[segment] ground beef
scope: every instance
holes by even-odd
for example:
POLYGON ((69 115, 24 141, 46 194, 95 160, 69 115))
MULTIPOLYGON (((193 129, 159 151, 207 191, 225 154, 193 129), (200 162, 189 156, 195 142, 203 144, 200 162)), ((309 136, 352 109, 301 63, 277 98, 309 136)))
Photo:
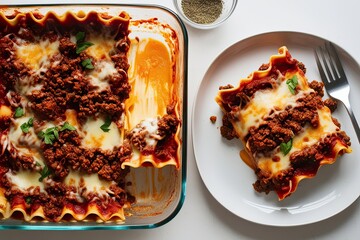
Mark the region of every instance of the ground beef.
POLYGON ((82 171, 91 174, 98 173, 100 177, 110 181, 120 181, 126 174, 128 170, 122 170, 121 167, 122 162, 128 159, 132 153, 131 146, 125 144, 119 148, 116 148, 112 151, 106 151, 99 148, 85 148, 81 146, 81 139, 76 131, 66 131, 59 132, 59 140, 54 142, 52 145, 43 143, 41 146, 47 166, 52 170, 52 173, 56 179, 62 180, 67 176, 70 170, 82 171))
POLYGON ((35 170, 35 163, 32 157, 19 154, 17 150, 13 147, 10 151, 10 153, 7 149, 1 156, 0 159, 0 166, 5 166, 15 171, 18 171, 22 169, 31 171, 35 170))
POLYGON ((127 202, 124 201, 127 199, 126 194, 127 193, 123 190, 124 189, 116 185, 112 185, 110 186, 111 196, 114 198, 122 205, 123 205, 127 202))
POLYGON ((219 90, 222 90, 234 88, 233 85, 229 84, 228 85, 222 86, 219 87, 219 90))
POLYGON ((15 38, 14 40, 14 35, 8 35, 0 38, 0 74, 2 83, 4 87, 8 90, 14 90, 17 80, 21 77, 19 76, 28 75, 28 70, 22 62, 16 59, 15 51, 14 44, 15 38))
POLYGON ((223 137, 229 140, 233 139, 238 137, 236 131, 234 129, 232 124, 230 120, 231 115, 226 113, 226 114, 223 115, 222 122, 222 126, 220 128, 220 132, 223 137))
POLYGON ((329 99, 331 98, 324 100, 324 105, 328 107, 332 113, 333 112, 337 109, 337 101, 333 99, 329 99))
POLYGON ((174 138, 179 125, 181 123, 175 114, 173 107, 169 106, 168 109, 168 114, 166 114, 157 121, 157 125, 158 129, 153 135, 150 135, 146 128, 144 128, 139 125, 134 129, 136 130, 131 131, 126 134, 126 141, 133 146, 143 154, 148 155, 152 154, 153 155, 160 160, 165 161, 171 159, 177 158, 177 151, 178 143, 174 141, 174 138), (156 143, 151 145, 147 144, 148 138, 152 138, 156 143))
POLYGON ((210 121, 213 123, 215 123, 217 119, 217 117, 215 116, 210 116, 210 121))
POLYGON ((261 71, 267 70, 269 68, 270 64, 269 63, 265 63, 261 65, 258 70, 261 71))
POLYGON ((51 60, 51 67, 40 77, 40 81, 43 85, 42 89, 33 91, 28 97, 32 110, 41 118, 45 120, 53 120, 63 117, 66 109, 73 109, 77 111, 79 120, 83 120, 90 116, 98 116, 102 114, 110 116, 114 120, 118 120, 124 111, 124 106, 123 102, 129 97, 130 87, 127 75, 128 64, 126 54, 121 52, 115 53, 111 58, 118 72, 108 77, 110 89, 104 90, 100 92, 96 91, 96 87, 92 86, 87 75, 87 70, 82 66, 82 62, 86 59, 93 59, 84 52, 76 55, 76 44, 71 41, 67 34, 59 38, 60 45, 59 46, 60 55, 55 55, 51 60))
POLYGON ((273 73, 268 76, 264 78, 258 79, 256 79, 247 83, 243 86, 243 93, 245 93, 248 97, 252 97, 255 93, 256 92, 260 90, 271 89, 276 85, 276 83, 277 73, 273 73))
POLYGON ((255 79, 251 81, 243 81, 238 88, 234 88, 230 85, 223 86, 219 88, 221 90, 228 89, 230 90, 226 91, 220 92, 221 96, 223 102, 222 107, 225 111, 229 112, 234 110, 233 108, 237 109, 238 107, 243 108, 249 101, 255 93, 260 90, 271 89, 276 85, 276 80, 278 73, 273 71, 270 75, 265 78, 255 79))
POLYGON ((9 104, 13 109, 14 114, 16 109, 18 107, 23 107, 21 102, 22 98, 18 93, 11 91, 9 91, 7 95, 3 97, 5 97, 5 103, 9 103, 9 104))
POLYGON ((54 220, 60 216, 62 212, 63 208, 67 201, 65 196, 71 187, 67 187, 63 184, 54 182, 49 186, 46 187, 47 194, 40 192, 40 188, 38 187, 33 188, 32 191, 24 192, 16 188, 11 188, 12 185, 8 178, 4 177, 0 179, 0 186, 6 189, 5 196, 7 199, 11 199, 13 204, 25 204, 26 209, 28 212, 32 212, 32 207, 41 205, 44 209, 44 213, 46 218, 50 220, 54 220))
POLYGON ((321 108, 324 104, 319 96, 315 93, 311 93, 297 100, 297 106, 293 108, 290 107, 281 112, 276 115, 271 115, 263 120, 266 120, 258 127, 250 127, 249 132, 246 137, 250 148, 253 153, 263 153, 270 152, 282 143, 287 142, 295 135, 302 130, 302 128, 308 123, 315 128, 319 125, 319 117, 317 113, 317 109, 321 108))
POLYGON ((115 66, 118 69, 123 69, 126 73, 129 67, 129 64, 127 60, 127 56, 126 53, 119 52, 111 56, 111 60, 114 62, 115 66))
POLYGON ((45 92, 37 90, 35 90, 29 98, 32 102, 31 107, 33 111, 34 111, 39 119, 45 119, 54 120, 65 113, 65 109, 62 110, 50 92, 45 92))
POLYGON ((322 97, 324 96, 324 84, 321 82, 314 80, 313 81, 309 83, 309 87, 316 91, 318 95, 322 97))
POLYGON ((174 134, 173 134, 166 136, 166 137, 158 142, 155 149, 154 154, 155 158, 160 161, 163 161, 174 160, 177 162, 179 161, 178 154, 178 149, 179 145, 177 141, 175 141, 175 137, 174 134))
POLYGON ((301 70, 302 70, 305 75, 306 73, 306 69, 305 65, 301 62, 297 62, 297 67, 301 70))
POLYGON ((325 157, 315 149, 317 148, 311 147, 307 147, 307 148, 300 150, 302 151, 297 151, 291 154, 290 157, 290 161, 293 166, 299 166, 305 163, 306 162, 315 161, 319 161, 325 157))
POLYGON ((274 190, 274 185, 272 181, 270 173, 267 173, 258 168, 255 170, 255 174, 256 174, 258 179, 253 185, 254 189, 258 192, 264 192, 268 194, 269 192, 274 190))
POLYGON ((60 37, 59 42, 59 49, 60 53, 61 53, 66 56, 76 56, 76 44, 74 43, 70 40, 69 36, 62 36, 64 37, 60 37))
POLYGON ((164 137, 172 134, 175 133, 180 122, 178 118, 174 115, 166 114, 158 121, 158 132, 159 136, 164 137))
POLYGON ((285 188, 288 188, 289 181, 293 178, 294 174, 294 170, 291 166, 289 169, 285 170, 282 171, 277 174, 276 177, 273 176, 269 173, 264 172, 259 169, 256 169, 255 172, 257 176, 258 180, 253 184, 255 191, 259 192, 263 192, 267 194, 272 191, 281 191, 285 188))

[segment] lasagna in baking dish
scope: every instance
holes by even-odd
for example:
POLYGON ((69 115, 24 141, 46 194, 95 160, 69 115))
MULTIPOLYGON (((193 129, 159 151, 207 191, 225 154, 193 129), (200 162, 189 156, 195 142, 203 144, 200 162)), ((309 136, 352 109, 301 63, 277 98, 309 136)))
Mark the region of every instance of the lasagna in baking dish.
POLYGON ((177 45, 176 33, 164 24, 159 24, 156 19, 135 21, 125 11, 116 16, 95 12, 64 13, 60 16, 50 11, 45 16, 37 12, 22 13, 17 12, 10 16, 0 13, 0 214, 5 218, 21 216, 26 221, 43 219, 49 221, 96 219, 103 221, 125 219, 124 209, 130 207, 136 198, 126 188, 132 184, 125 179, 131 169, 146 166, 159 168, 170 165, 180 169, 180 116, 179 83, 175 80, 177 45))
POLYGON ((322 100, 324 93, 322 83, 317 81, 308 82, 305 76, 306 69, 304 65, 291 56, 286 46, 280 48, 277 55, 271 56, 269 63, 263 65, 248 77, 241 80, 237 88, 230 85, 220 87, 216 100, 223 112, 223 125, 221 129, 222 135, 228 139, 239 138, 243 144, 244 148, 240 153, 241 158, 254 170, 257 176, 257 180, 253 185, 256 191, 268 193, 272 190, 276 192, 280 201, 289 196, 296 190, 300 181, 305 178, 311 178, 315 176, 320 166, 334 163, 339 155, 351 152, 349 137, 340 128, 340 123, 331 116, 336 107, 336 103, 333 99, 322 100))

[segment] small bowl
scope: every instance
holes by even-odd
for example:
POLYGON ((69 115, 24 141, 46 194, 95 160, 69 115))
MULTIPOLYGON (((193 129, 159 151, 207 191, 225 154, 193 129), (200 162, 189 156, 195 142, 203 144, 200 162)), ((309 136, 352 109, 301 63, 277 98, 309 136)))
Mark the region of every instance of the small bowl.
MULTIPOLYGON (((202 29, 211 29, 216 27, 222 24, 223 23, 230 17, 234 10, 237 4, 237 0, 221 0, 222 2, 222 10, 220 14, 215 20, 215 21, 208 23, 200 23, 198 20, 197 22, 192 18, 188 16, 184 13, 184 8, 183 10, 182 2, 190 2, 191 0, 173 0, 176 10, 181 19, 187 24, 195 28, 202 29)), ((206 2, 209 4, 212 1, 210 0, 206 2)), ((193 0, 195 2, 201 0, 193 0)), ((193 14, 198 16, 200 15, 198 14, 193 14)))

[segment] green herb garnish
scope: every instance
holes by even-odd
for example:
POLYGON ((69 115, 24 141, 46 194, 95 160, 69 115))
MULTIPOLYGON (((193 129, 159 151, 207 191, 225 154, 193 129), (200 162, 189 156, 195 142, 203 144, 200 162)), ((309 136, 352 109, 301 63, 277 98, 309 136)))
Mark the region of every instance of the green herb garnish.
POLYGON ((52 127, 45 130, 46 131, 41 131, 38 135, 40 138, 44 140, 45 144, 53 144, 56 139, 59 139, 59 136, 58 131, 59 131, 57 127, 52 127))
POLYGON ((76 130, 76 128, 67 122, 65 122, 61 128, 60 131, 68 130, 71 131, 76 130))
POLYGON ((21 129, 24 133, 28 133, 31 126, 32 128, 33 124, 33 118, 29 118, 29 120, 21 125, 20 127, 21 129))
POLYGON ((82 63, 81 63, 84 68, 89 69, 94 69, 94 67, 92 63, 90 58, 83 60, 82 63))
POLYGON ((76 52, 78 54, 85 50, 89 47, 95 44, 91 43, 92 42, 80 42, 82 43, 77 43, 76 52))
POLYGON ((43 180, 44 179, 50 175, 51 173, 51 171, 47 166, 46 164, 40 173, 41 177, 39 178, 39 182, 42 182, 43 180))
POLYGON ((92 42, 86 42, 85 39, 85 32, 78 32, 75 37, 76 37, 76 54, 78 54, 85 50, 86 49, 91 46, 94 45, 92 42))
POLYGON ((76 54, 78 54, 80 53, 89 47, 93 45, 94 45, 94 44, 90 42, 84 41, 85 39, 85 32, 78 32, 76 35, 76 41, 77 39, 76 46, 76 54))
POLYGON ((284 156, 288 154, 292 147, 292 139, 291 139, 286 143, 281 143, 280 146, 280 150, 284 155, 284 156))
POLYGON ((19 107, 17 107, 15 111, 14 117, 17 118, 21 117, 24 115, 24 111, 23 108, 19 107))
POLYGON ((111 122, 112 122, 110 117, 108 116, 107 116, 103 125, 100 126, 100 127, 104 132, 108 132, 110 131, 109 126, 110 128, 111 122))
POLYGON ((84 41, 85 37, 85 32, 78 32, 75 37, 76 37, 77 42, 81 42, 84 41))
POLYGON ((30 196, 26 196, 28 197, 25 197, 25 201, 27 204, 31 204, 32 202, 32 198, 30 196))
POLYGON ((298 80, 296 75, 295 74, 292 78, 287 80, 286 83, 287 84, 290 91, 293 95, 295 95, 295 91, 296 87, 298 84, 298 80))
POLYGON ((42 131, 38 134, 39 138, 43 139, 46 145, 47 144, 53 144, 55 140, 59 139, 59 131, 69 130, 70 131, 76 130, 76 128, 67 122, 65 122, 60 129, 57 127, 56 126, 54 127, 49 128, 44 131, 42 131))

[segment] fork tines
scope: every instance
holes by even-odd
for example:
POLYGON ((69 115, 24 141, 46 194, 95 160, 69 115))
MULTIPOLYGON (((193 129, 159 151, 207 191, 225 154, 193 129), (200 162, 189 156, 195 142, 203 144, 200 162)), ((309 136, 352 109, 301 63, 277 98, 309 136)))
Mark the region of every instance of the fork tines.
POLYGON ((315 57, 318 67, 321 78, 325 86, 325 88, 330 97, 334 98, 342 102, 346 108, 348 112, 356 134, 359 142, 360 142, 360 128, 351 107, 349 99, 350 87, 347 80, 344 70, 340 61, 339 57, 333 44, 328 42, 322 47, 318 47, 315 51, 315 57))
POLYGON ((336 80, 340 80, 341 77, 345 78, 345 73, 343 69, 342 65, 336 50, 334 46, 331 42, 326 42, 324 46, 322 46, 318 47, 315 51, 315 56, 318 67, 320 71, 321 78, 322 78, 325 85, 332 83, 336 83, 336 80))

